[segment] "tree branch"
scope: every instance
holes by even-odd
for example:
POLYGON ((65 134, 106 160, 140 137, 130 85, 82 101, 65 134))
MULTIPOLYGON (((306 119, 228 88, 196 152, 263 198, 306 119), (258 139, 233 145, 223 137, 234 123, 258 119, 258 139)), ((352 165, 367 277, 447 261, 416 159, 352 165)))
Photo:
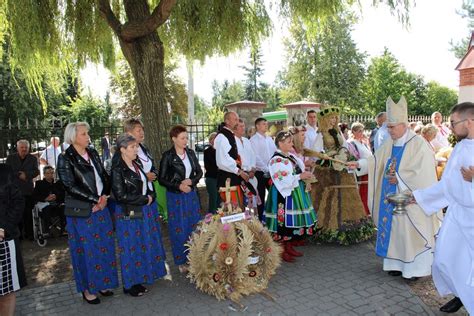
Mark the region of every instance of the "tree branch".
POLYGON ((170 15, 171 11, 175 4, 176 4, 177 0, 161 0, 157 7, 153 11, 151 15, 142 21, 132 21, 125 23, 121 29, 120 35, 123 40, 127 41, 131 41, 134 39, 145 36, 155 31, 159 27, 166 22, 170 15))
POLYGON ((110 6, 109 0, 98 0, 99 10, 105 19, 116 35, 120 37, 121 29, 122 25, 119 20, 115 15, 112 10, 110 6))

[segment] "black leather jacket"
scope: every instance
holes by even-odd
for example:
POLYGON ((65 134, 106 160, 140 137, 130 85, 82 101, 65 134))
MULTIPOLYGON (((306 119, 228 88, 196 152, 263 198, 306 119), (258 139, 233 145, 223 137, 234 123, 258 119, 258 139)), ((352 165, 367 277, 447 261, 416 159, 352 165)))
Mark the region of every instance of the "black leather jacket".
POLYGON ((23 216, 23 212, 25 203, 22 193, 18 187, 10 180, 8 184, 0 185, 0 228, 4 229, 5 233, 5 240, 15 239, 20 237, 20 231, 18 225, 21 221, 23 216))
MULTIPOLYGON (((63 183, 66 193, 75 198, 88 201, 97 204, 100 196, 97 193, 94 169, 81 155, 80 156, 71 144, 64 153, 59 156, 58 161, 58 166, 57 170, 59 178, 63 183)), ((110 181, 97 151, 91 148, 86 148, 87 152, 99 175, 103 184, 103 188, 102 195, 108 195, 110 192, 110 181)))
MULTIPOLYGON (((130 169, 123 160, 121 157, 118 162, 112 166, 111 174, 112 190, 114 198, 118 203, 123 204, 139 205, 140 206, 148 204, 148 194, 154 198, 155 198, 155 193, 149 189, 147 183, 143 183, 140 175, 130 169), (147 191, 146 195, 143 195, 143 185, 147 186, 147 191)), ((137 163, 136 165, 139 171, 147 178, 142 168, 137 163)))
MULTIPOLYGON (((168 191, 175 193, 180 193, 179 186, 185 178, 185 167, 183 162, 176 152, 174 145, 170 150, 164 152, 161 159, 158 180, 160 184, 166 187, 168 191)), ((190 161, 192 169, 189 179, 192 181, 193 190, 201 178, 203 173, 198 160, 193 150, 186 148, 186 154, 190 161)))

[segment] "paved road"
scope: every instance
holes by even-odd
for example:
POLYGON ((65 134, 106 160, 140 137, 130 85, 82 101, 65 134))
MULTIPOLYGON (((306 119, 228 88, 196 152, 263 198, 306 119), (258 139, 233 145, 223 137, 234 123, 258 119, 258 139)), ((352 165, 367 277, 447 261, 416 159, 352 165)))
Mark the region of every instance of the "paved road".
POLYGON ((125 295, 117 289, 114 297, 103 298, 100 305, 93 306, 85 303, 76 292, 74 282, 69 282, 19 291, 17 303, 17 315, 24 315, 128 315, 275 315, 436 315, 418 297, 413 294, 404 280, 399 277, 391 277, 382 271, 381 260, 375 257, 372 243, 368 242, 348 247, 332 245, 313 245, 301 248, 306 255, 293 264, 283 264, 271 281, 268 291, 275 297, 275 303, 261 295, 254 295, 241 300, 248 309, 240 312, 233 311, 228 301, 219 301, 195 289, 184 276, 177 273, 176 268, 172 268, 173 281, 159 280, 150 288, 150 292, 143 297, 135 298, 125 295))

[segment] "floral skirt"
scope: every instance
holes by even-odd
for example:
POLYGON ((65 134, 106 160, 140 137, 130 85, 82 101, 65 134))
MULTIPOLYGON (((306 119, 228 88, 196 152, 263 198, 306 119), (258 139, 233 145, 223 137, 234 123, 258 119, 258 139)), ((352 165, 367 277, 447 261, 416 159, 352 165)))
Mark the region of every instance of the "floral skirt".
POLYGON ((127 219, 123 217, 123 211, 120 205, 115 206, 116 233, 118 242, 118 251, 120 259, 123 286, 127 289, 131 288, 133 285, 145 283, 152 284, 154 280, 158 279, 166 275, 165 260, 165 252, 163 247, 160 229, 160 222, 156 202, 149 206, 143 206, 143 219, 127 219))
POLYGON ((199 198, 196 191, 192 191, 188 193, 177 193, 167 192, 168 223, 170 239, 174 261, 176 265, 180 265, 185 264, 187 260, 185 252, 186 250, 185 244, 196 227, 198 222, 202 219, 203 215, 201 210, 199 198))
POLYGON ((112 222, 108 208, 94 213, 93 212, 89 218, 67 217, 67 225, 68 239, 72 259, 72 263, 77 291, 81 292, 88 290, 91 294, 95 294, 99 291, 114 288, 118 286, 117 266, 115 255, 115 236, 112 225, 112 222))
POLYGON ((317 221, 317 215, 314 209, 308 192, 305 192, 305 185, 303 181, 299 181, 299 186, 292 191, 291 196, 284 198, 273 184, 270 188, 265 209, 266 225, 269 230, 274 236, 274 240, 289 240, 293 238, 301 238, 307 235, 313 235, 313 228, 317 221))

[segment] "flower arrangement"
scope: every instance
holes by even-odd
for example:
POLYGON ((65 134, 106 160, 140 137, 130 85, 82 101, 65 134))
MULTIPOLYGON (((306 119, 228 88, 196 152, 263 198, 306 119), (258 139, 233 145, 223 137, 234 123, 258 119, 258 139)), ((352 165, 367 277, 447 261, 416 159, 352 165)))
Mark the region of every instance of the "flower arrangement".
POLYGON ((362 242, 363 241, 371 239, 376 233, 376 228, 370 219, 366 220, 362 220, 358 222, 348 222, 344 223, 340 230, 322 230, 311 239, 314 242, 319 242, 338 243, 342 245, 348 245, 362 242))
POLYGON ((188 257, 189 269, 188 277, 195 286, 204 292, 214 296, 219 300, 228 299, 238 302, 242 296, 264 291, 267 287, 270 279, 280 264, 281 249, 278 243, 274 242, 269 232, 258 219, 247 213, 240 220, 229 223, 222 223, 221 218, 228 215, 243 213, 241 209, 235 206, 230 207, 227 202, 215 215, 207 214, 191 237, 187 245, 189 249, 188 257))

